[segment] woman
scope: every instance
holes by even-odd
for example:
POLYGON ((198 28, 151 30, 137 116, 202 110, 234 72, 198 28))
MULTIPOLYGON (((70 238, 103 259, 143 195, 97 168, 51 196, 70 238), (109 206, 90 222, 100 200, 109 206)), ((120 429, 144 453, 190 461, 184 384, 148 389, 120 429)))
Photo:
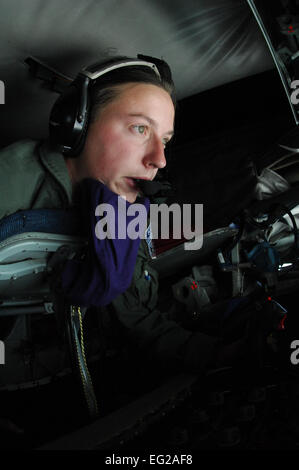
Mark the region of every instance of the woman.
POLYGON ((158 273, 147 263, 151 260, 150 239, 111 239, 99 240, 94 230, 99 219, 96 213, 99 204, 107 203, 115 207, 120 195, 127 208, 136 201, 144 205, 148 214, 149 202, 136 185, 133 178, 154 180, 158 170, 166 165, 164 149, 173 134, 175 111, 174 89, 169 68, 164 61, 139 55, 137 60, 128 58, 114 58, 103 64, 88 68, 79 75, 54 106, 50 121, 50 141, 39 143, 28 141, 16 143, 3 150, 0 156, 0 187, 7 196, 0 205, 0 217, 24 209, 51 208, 66 208, 76 204, 80 207, 83 226, 90 242, 84 257, 67 261, 62 271, 61 282, 64 293, 72 304, 87 306, 96 306, 119 326, 124 338, 137 347, 145 361, 167 372, 192 371, 202 371, 211 366, 229 363, 239 345, 221 346, 219 339, 200 333, 185 330, 156 308, 158 296, 158 273))
MULTIPOLYGON (((131 283, 141 238, 134 240, 127 236, 123 239, 98 240, 94 229, 100 221, 95 215, 98 204, 109 204, 116 212, 115 222, 120 230, 120 204, 118 195, 127 201, 123 208, 123 217, 131 204, 135 202, 140 191, 134 180, 139 179, 153 181, 159 168, 165 167, 166 163, 164 149, 173 134, 175 106, 175 100, 171 75, 159 72, 157 67, 152 62, 139 59, 117 58, 104 65, 98 65, 99 71, 93 71, 94 78, 88 83, 87 104, 86 110, 79 109, 84 93, 84 76, 79 77, 79 82, 72 85, 65 95, 59 99, 53 110, 50 121, 51 138, 54 145, 64 152, 67 168, 82 211, 82 218, 86 226, 90 226, 88 260, 69 261, 63 277, 63 289, 71 301, 86 306, 99 306, 106 305, 120 293, 124 292, 131 283), (67 113, 74 130, 76 126, 77 114, 84 116, 85 124, 81 125, 82 135, 73 139, 72 148, 68 148, 72 137, 66 142, 65 122, 67 113), (78 105, 76 110, 69 109, 70 96, 78 105), (89 217, 85 215, 89 207, 89 217)), ((143 204, 149 212, 149 199, 139 197, 137 202, 143 204)), ((124 217, 126 226, 125 233, 133 217, 124 217)), ((96 68, 92 65, 85 73, 96 68)))

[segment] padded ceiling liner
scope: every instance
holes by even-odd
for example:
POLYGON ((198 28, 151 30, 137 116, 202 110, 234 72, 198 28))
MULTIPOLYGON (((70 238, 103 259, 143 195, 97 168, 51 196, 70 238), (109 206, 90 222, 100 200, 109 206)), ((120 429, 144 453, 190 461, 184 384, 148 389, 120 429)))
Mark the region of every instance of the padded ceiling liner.
POLYGON ((48 113, 58 94, 42 88, 42 82, 29 76, 28 68, 23 62, 26 57, 33 56, 71 77, 82 67, 108 55, 122 54, 134 57, 138 53, 162 57, 171 65, 179 99, 196 94, 214 87, 274 68, 272 59, 259 29, 246 0, 54 0, 0 0, 0 79, 5 83, 5 104, 0 106, 1 138, 0 147, 17 139, 27 137, 39 138, 47 135, 48 113))

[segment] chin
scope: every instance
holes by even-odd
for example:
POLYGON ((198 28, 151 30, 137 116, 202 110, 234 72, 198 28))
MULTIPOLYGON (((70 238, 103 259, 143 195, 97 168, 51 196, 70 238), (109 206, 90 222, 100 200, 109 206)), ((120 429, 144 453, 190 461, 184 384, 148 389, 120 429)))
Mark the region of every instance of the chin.
POLYGON ((128 198, 127 196, 127 201, 130 203, 134 203, 136 201, 137 197, 138 196, 129 196, 128 198))
POLYGON ((132 203, 134 203, 136 200, 137 196, 128 195, 123 193, 124 192, 120 193, 121 192, 117 193, 115 194, 117 194, 127 201, 127 202, 132 203))

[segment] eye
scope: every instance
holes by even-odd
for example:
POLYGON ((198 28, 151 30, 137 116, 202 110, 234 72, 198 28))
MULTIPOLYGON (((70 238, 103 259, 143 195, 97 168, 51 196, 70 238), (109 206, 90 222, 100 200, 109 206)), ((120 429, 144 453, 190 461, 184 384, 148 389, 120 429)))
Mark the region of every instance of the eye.
POLYGON ((148 127, 144 125, 136 125, 132 126, 133 128, 134 129, 135 129, 138 134, 142 135, 146 135, 146 133, 148 129, 148 127))

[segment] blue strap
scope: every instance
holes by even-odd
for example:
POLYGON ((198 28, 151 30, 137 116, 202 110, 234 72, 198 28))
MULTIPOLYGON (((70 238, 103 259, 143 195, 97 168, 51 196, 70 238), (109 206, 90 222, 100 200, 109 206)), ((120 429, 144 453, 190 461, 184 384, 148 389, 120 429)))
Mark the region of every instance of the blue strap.
POLYGON ((80 227, 79 216, 74 210, 50 209, 36 209, 30 210, 19 211, 4 218, 0 222, 0 242, 14 235, 27 232, 58 233, 64 235, 80 235, 82 231, 80 227))

